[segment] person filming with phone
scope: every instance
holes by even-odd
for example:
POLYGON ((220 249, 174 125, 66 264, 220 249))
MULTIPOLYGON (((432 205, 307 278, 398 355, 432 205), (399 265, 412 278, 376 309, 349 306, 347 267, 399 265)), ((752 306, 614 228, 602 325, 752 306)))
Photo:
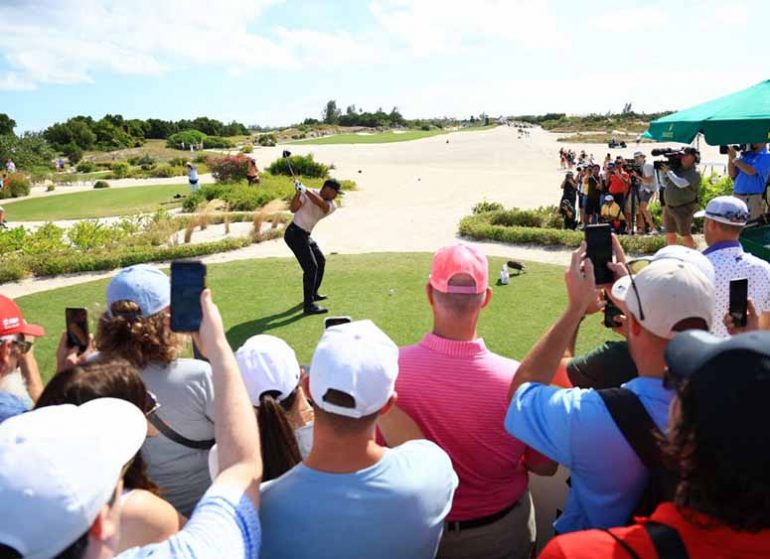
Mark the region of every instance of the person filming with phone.
POLYGON ((735 145, 727 148, 728 160, 728 174, 734 181, 734 196, 745 202, 748 207, 751 219, 755 219, 766 212, 766 201, 764 197, 765 189, 770 177, 770 155, 767 150, 767 143, 748 144, 747 148, 739 159, 735 145))
POLYGON ((303 271, 303 306, 305 315, 322 314, 329 311, 325 308, 316 304, 328 297, 318 292, 323 279, 326 259, 311 234, 313 229, 318 222, 335 211, 337 207, 334 201, 339 193, 341 186, 337 179, 327 179, 320 190, 309 189, 295 179, 296 192, 290 203, 290 210, 294 215, 292 223, 286 228, 284 240, 296 257, 303 271))
POLYGON ((716 272, 714 310, 711 332, 720 337, 727 337, 729 332, 723 321, 730 305, 730 285, 733 280, 748 279, 748 289, 746 294, 758 316, 760 329, 770 329, 770 264, 744 251, 739 241, 739 237, 750 216, 749 209, 742 199, 732 196, 720 196, 711 200, 703 211, 696 213, 695 217, 704 217, 704 236, 708 247, 703 254, 710 260, 716 272))

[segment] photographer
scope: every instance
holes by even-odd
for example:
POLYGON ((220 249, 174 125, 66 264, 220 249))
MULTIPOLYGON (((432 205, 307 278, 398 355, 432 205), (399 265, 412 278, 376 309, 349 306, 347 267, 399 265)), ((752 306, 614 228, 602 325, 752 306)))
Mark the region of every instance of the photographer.
POLYGON ((673 245, 678 243, 677 235, 681 236, 685 246, 695 249, 695 244, 692 234, 692 223, 697 204, 698 192, 701 181, 701 175, 696 166, 700 159, 700 152, 694 148, 685 148, 684 150, 668 156, 668 161, 661 164, 659 168, 662 182, 661 186, 666 188, 666 203, 667 209, 664 215, 664 223, 667 244, 673 245))
POLYGON ((635 169, 633 174, 638 182, 638 187, 639 205, 637 219, 637 231, 640 235, 646 232, 654 232, 655 228, 653 220, 648 208, 648 205, 652 197, 657 190, 657 184, 654 175, 654 167, 652 163, 647 163, 646 158, 643 152, 639 151, 634 153, 634 159, 635 165, 642 171, 638 174, 635 169))
POLYGON ((734 181, 734 196, 744 201, 748 207, 751 219, 755 219, 766 212, 766 202, 764 198, 765 189, 770 175, 770 156, 764 143, 749 144, 751 149, 744 152, 741 157, 737 159, 737 149, 733 146, 728 146, 728 174, 734 181))
POLYGON ((630 189, 630 176, 623 170, 622 165, 615 163, 609 163, 607 167, 607 177, 608 191, 613 197, 618 206, 623 209, 625 223, 630 223, 630 216, 625 206, 626 199, 630 189))
POLYGON ((577 223, 575 212, 575 206, 578 195, 579 183, 582 183, 583 169, 579 169, 578 181, 575 180, 572 171, 568 171, 561 185, 562 194, 559 206, 559 213, 562 215, 566 229, 576 229, 577 223))

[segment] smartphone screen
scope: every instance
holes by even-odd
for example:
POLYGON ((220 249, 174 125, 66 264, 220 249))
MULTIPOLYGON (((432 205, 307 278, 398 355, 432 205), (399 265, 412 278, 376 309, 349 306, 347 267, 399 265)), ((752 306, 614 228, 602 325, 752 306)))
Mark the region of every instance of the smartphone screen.
POLYGON ((747 323, 748 278, 730 280, 729 289, 729 313, 733 319, 734 323, 738 326, 745 327, 747 323))
POLYGON ((351 317, 347 316, 340 316, 336 317, 329 317, 324 320, 324 328, 327 329, 334 326, 338 325, 352 322, 351 317))
POLYGON ((89 342, 88 314, 86 308, 66 308, 65 313, 65 320, 67 336, 67 347, 77 347, 81 353, 87 349, 89 342))
POLYGON ((611 228, 609 224, 598 224, 585 226, 585 238, 587 246, 587 257, 593 262, 595 280, 597 285, 611 283, 614 278, 612 271, 608 268, 607 264, 613 261, 611 234, 611 228))
POLYGON ((206 286, 206 266, 198 261, 177 261, 171 263, 171 330, 177 332, 197 332, 200 328, 202 313, 200 302, 201 293, 206 286))

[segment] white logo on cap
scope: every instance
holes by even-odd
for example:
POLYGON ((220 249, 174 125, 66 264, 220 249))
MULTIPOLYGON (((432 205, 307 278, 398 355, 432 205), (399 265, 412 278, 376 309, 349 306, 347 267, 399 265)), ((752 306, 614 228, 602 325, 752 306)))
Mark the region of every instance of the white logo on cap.
POLYGON ((20 321, 18 317, 12 317, 10 318, 4 318, 3 321, 3 327, 7 329, 15 327, 19 325, 20 321))

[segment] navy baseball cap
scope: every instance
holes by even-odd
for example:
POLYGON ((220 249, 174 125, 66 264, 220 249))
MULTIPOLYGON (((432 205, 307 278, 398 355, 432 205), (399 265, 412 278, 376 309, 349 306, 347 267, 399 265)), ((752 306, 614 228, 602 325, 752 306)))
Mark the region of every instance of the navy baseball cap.
POLYGON ((696 423, 699 443, 714 448, 735 460, 736 466, 751 469, 770 467, 770 437, 764 427, 770 422, 770 407, 766 404, 770 391, 770 331, 756 331, 724 339, 702 331, 687 331, 676 336, 665 349, 665 359, 668 366, 666 377, 678 388, 686 380, 688 397, 681 402, 683 406, 690 405, 689 409, 682 408, 696 423))
POLYGON ((141 316, 152 316, 170 305, 170 280, 163 272, 149 265, 141 264, 123 269, 111 280, 107 287, 106 294, 108 311, 114 303, 125 299, 139 305, 141 316))

